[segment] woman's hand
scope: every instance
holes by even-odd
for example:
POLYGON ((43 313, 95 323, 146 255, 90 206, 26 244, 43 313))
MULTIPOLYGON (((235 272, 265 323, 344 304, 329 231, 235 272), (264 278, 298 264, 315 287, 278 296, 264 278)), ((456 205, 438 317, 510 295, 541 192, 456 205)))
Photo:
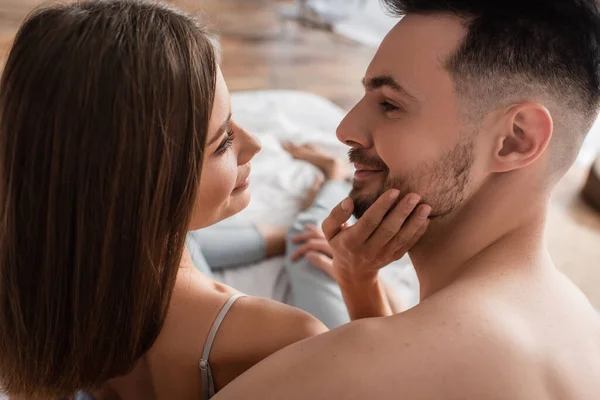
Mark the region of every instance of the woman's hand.
POLYGON ((416 244, 426 231, 429 223, 428 217, 431 211, 431 207, 425 204, 419 205, 420 196, 411 193, 398 202, 400 191, 392 189, 380 196, 377 200, 354 225, 348 226, 347 222, 351 216, 354 208, 353 201, 349 197, 335 207, 322 225, 323 232, 331 247, 334 275, 340 284, 373 281, 377 279, 378 271, 392 262, 401 258, 416 244))
POLYGON ((331 247, 327 241, 324 234, 321 229, 313 225, 305 225, 305 231, 292 239, 293 244, 301 244, 291 256, 291 261, 296 261, 303 258, 312 264, 316 268, 321 270, 333 279, 337 281, 336 271, 333 266, 333 253, 331 247))
MULTIPOLYGON (((338 277, 333 262, 333 252, 321 229, 313 225, 305 225, 305 231, 292 239, 292 243, 300 245, 290 257, 293 262, 303 258, 307 261, 314 267, 324 272, 334 280, 338 281, 338 277)), ((395 292, 393 287, 382 280, 382 285, 389 308, 393 315, 402 312, 407 309, 395 292)))

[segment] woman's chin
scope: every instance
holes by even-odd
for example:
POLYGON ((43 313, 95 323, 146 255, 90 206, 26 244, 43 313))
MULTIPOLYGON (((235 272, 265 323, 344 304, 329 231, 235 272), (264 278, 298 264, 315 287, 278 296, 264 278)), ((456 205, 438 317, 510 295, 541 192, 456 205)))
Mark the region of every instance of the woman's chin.
POLYGON ((232 193, 232 204, 236 206, 237 209, 231 214, 234 215, 242 211, 247 208, 250 203, 251 199, 251 192, 248 187, 239 193, 232 193))
POLYGON ((204 217, 198 216, 196 220, 193 218, 188 229, 190 231, 206 228, 233 216, 239 213, 249 206, 251 198, 251 193, 248 187, 247 189, 237 192, 233 191, 226 204, 222 203, 220 208, 217 209, 212 212, 204 214, 204 217), (211 216, 207 218, 208 214, 211 216))
POLYGON ((244 190, 239 192, 233 192, 230 197, 228 206, 221 216, 217 222, 219 222, 223 220, 231 217, 241 212, 249 206, 251 199, 251 193, 249 189, 244 190))

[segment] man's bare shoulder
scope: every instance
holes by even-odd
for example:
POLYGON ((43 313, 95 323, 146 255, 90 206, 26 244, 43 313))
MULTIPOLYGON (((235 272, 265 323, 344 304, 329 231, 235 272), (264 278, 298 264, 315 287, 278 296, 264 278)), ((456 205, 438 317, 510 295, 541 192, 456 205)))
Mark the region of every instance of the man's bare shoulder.
POLYGON ((249 370, 217 394, 216 399, 313 399, 349 398, 344 387, 350 389, 347 380, 351 375, 354 368, 363 368, 357 349, 364 347, 366 342, 371 342, 373 322, 359 321, 292 345, 272 355, 249 370))
POLYGON ((248 371, 223 390, 216 399, 282 399, 327 399, 336 398, 353 399, 376 398, 396 398, 400 396, 405 399, 440 398, 457 374, 456 368, 471 368, 481 354, 482 345, 476 344, 482 339, 476 337, 466 340, 454 333, 452 323, 440 326, 421 315, 430 311, 425 307, 392 317, 357 321, 329 332, 293 345, 273 355, 248 371), (466 341, 479 351, 474 352, 466 345, 466 341))
MULTIPOLYGON (((328 399, 401 398, 405 399, 446 398, 452 393, 469 398, 523 398, 520 385, 505 386, 510 382, 526 382, 536 368, 531 364, 538 361, 528 349, 536 349, 527 342, 534 337, 506 328, 516 321, 506 322, 502 310, 484 301, 475 302, 464 297, 455 298, 451 295, 429 300, 404 313, 391 317, 357 321, 332 331, 293 345, 275 354, 251 369, 223 390, 218 399, 307 399, 328 399), (501 315, 492 315, 493 309, 501 315)), ((531 385, 524 390, 536 391, 531 385)))

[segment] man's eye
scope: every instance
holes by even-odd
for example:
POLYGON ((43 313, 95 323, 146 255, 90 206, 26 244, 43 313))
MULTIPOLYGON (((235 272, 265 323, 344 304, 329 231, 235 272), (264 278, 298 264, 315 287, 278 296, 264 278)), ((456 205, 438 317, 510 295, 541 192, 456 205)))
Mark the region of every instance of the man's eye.
POLYGON ((386 101, 382 102, 381 101, 380 105, 383 111, 386 112, 391 112, 400 110, 400 108, 386 101))

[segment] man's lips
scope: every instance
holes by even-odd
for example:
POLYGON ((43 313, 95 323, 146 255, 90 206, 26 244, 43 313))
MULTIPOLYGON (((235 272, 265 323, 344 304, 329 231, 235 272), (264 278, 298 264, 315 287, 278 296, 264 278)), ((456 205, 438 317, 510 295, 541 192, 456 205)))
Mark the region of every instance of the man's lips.
POLYGON ((354 179, 357 180, 363 180, 371 178, 375 176, 380 173, 384 172, 384 170, 373 167, 366 166, 358 164, 354 164, 356 170, 354 174, 354 179))

